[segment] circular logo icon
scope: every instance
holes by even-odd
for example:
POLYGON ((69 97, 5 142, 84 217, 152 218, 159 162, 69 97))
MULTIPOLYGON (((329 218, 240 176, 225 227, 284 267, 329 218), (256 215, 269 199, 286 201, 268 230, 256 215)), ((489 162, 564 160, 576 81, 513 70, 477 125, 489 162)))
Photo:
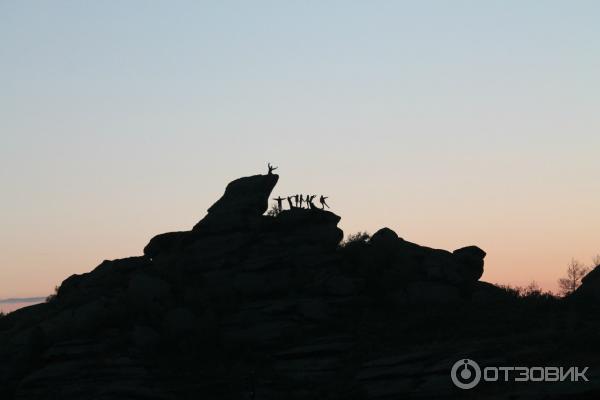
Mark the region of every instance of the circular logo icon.
POLYGON ((455 363, 452 367, 451 372, 451 377, 452 381, 458 388, 463 389, 470 389, 476 386, 479 382, 481 378, 481 371, 479 365, 475 361, 468 359, 461 359, 455 363))

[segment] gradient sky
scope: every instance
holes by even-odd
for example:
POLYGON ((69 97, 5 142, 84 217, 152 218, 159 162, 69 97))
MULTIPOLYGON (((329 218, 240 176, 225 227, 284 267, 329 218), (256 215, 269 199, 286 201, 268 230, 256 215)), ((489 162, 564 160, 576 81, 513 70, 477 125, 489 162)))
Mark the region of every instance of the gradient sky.
POLYGON ((222 193, 227 182, 241 176, 264 172, 267 160, 279 166, 280 182, 274 194, 325 193, 346 234, 388 226, 408 241, 450 250, 475 243, 487 251, 484 281, 524 285, 535 279, 543 288, 554 289, 572 256, 588 263, 600 250, 600 153, 600 1, 302 1, 185 2, 181 1, 0 1, 0 7, 0 297, 45 295, 70 274, 89 271, 103 260, 139 254, 153 234, 191 228, 222 193))

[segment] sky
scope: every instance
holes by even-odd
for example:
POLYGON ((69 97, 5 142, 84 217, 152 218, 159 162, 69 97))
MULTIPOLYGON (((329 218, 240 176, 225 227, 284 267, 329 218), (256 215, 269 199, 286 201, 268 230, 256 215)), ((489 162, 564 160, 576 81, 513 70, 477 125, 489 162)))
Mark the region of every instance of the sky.
POLYGON ((388 226, 408 241, 449 250, 473 244, 487 250, 484 281, 524 286, 533 280, 551 291, 573 257, 587 263, 599 252, 600 150, 600 3, 595 1, 237 1, 0 1, 0 298, 47 295, 70 274, 88 272, 104 260, 139 255, 151 237, 162 232, 191 229, 234 178, 265 172, 267 161, 279 166, 280 180, 273 194, 324 193, 346 234, 388 226))

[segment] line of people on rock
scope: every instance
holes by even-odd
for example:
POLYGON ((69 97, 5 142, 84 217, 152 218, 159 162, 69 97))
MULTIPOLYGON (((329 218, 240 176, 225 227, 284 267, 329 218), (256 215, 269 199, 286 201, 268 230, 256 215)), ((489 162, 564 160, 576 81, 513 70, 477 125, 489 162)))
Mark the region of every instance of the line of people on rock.
MULTIPOLYGON (((315 209, 319 208, 314 204, 314 199, 318 196, 314 195, 306 195, 306 197, 301 194, 298 194, 290 196, 284 197, 279 196, 279 197, 272 199, 277 202, 277 207, 279 210, 283 210, 283 203, 286 198, 290 209, 299 208, 304 208, 304 204, 306 204, 306 207, 310 209, 315 209)), ((324 207, 330 208, 326 201, 327 197, 322 195, 318 198, 322 209, 326 208, 324 207)))

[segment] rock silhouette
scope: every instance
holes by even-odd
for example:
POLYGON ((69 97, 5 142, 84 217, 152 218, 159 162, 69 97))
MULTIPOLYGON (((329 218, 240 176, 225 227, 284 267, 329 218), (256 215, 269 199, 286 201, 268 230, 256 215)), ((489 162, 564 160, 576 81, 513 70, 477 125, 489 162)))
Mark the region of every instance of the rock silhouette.
POLYGON ((571 300, 580 302, 595 303, 599 303, 600 299, 600 264, 591 271, 585 276, 582 279, 581 285, 577 289, 571 296, 571 300))
POLYGON ((257 175, 248 177, 240 178, 228 184, 223 196, 209 208, 207 216, 194 226, 193 231, 216 229, 221 230, 244 228, 253 223, 259 221, 261 217, 268 209, 268 205, 269 197, 279 178, 278 174, 269 174, 267 175, 257 175))
MULTIPOLYGON (((450 384, 449 371, 454 361, 469 356, 482 363, 499 361, 501 365, 518 365, 543 359, 552 365, 579 355, 582 365, 597 365, 597 337, 590 335, 573 344, 574 327, 584 322, 569 304, 519 302, 503 289, 479 280, 483 272, 485 252, 473 245, 450 252, 418 245, 401 239, 391 228, 381 228, 369 240, 344 243, 338 215, 315 207, 284 210, 274 217, 264 215, 279 175, 272 174, 243 177, 228 184, 223 196, 209 208, 206 216, 189 231, 159 234, 150 240, 142 256, 103 262, 91 272, 66 278, 52 301, 19 310, 0 319, 0 398, 5 399, 285 399, 323 399, 454 398, 459 392, 450 384), (569 358, 560 352, 563 343, 569 343, 569 358), (545 352, 558 349, 553 359, 545 352)), ((574 394, 597 398, 599 383, 582 387, 556 384, 550 392, 531 391, 528 386, 498 385, 485 389, 501 398, 524 396, 531 398, 568 398, 574 394)), ((584 333, 596 332, 598 319, 585 318, 584 333)), ((592 279, 581 287, 598 288, 592 279)))

